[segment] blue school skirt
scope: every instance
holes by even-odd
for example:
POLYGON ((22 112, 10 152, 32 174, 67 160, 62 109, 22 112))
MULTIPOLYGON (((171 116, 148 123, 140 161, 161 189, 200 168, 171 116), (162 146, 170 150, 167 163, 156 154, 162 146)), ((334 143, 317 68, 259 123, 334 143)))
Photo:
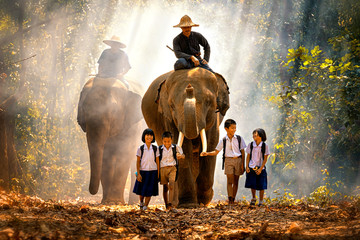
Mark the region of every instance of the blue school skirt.
POLYGON ((140 170, 140 173, 142 177, 142 182, 139 182, 136 180, 133 192, 134 193, 138 195, 146 197, 157 196, 158 194, 158 179, 157 170, 145 171, 140 170))
POLYGON ((257 190, 263 190, 267 189, 267 173, 265 167, 262 171, 260 175, 257 175, 254 170, 250 168, 250 172, 248 174, 246 171, 246 175, 245 188, 249 188, 257 190))

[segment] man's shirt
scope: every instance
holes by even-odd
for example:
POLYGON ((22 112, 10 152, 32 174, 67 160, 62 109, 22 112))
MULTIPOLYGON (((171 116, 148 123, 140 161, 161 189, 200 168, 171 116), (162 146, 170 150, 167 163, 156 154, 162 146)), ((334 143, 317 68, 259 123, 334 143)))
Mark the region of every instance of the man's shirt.
POLYGON ((210 46, 205 38, 200 33, 191 31, 189 38, 187 37, 181 33, 173 39, 173 46, 175 54, 177 58, 185 58, 187 61, 192 55, 196 56, 200 54, 200 44, 204 49, 204 56, 203 58, 208 62, 209 62, 210 54, 210 46))

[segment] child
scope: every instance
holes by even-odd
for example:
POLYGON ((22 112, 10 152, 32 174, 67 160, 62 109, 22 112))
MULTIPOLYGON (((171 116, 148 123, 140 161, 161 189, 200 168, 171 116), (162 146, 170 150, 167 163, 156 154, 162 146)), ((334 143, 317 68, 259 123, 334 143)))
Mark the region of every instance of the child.
POLYGON ((155 140, 155 136, 153 130, 148 128, 149 129, 145 129, 142 135, 142 140, 145 144, 140 146, 137 151, 137 177, 133 191, 135 193, 140 196, 140 209, 144 210, 148 210, 148 205, 152 196, 157 196, 158 194, 159 163, 159 153, 156 146, 152 144, 155 140), (143 202, 145 197, 145 203, 143 202))
POLYGON ((214 151, 210 152, 205 152, 201 153, 201 156, 215 156, 224 148, 223 153, 223 157, 222 170, 225 164, 225 173, 227 177, 227 189, 229 204, 233 204, 237 193, 239 177, 244 173, 244 162, 245 154, 244 149, 246 148, 246 144, 243 138, 239 135, 235 135, 236 127, 236 122, 232 119, 227 119, 224 124, 225 129, 227 133, 224 138, 220 140, 214 151))
POLYGON ((172 144, 172 134, 169 132, 164 132, 162 136, 162 140, 163 144, 159 147, 159 151, 160 157, 159 156, 160 166, 160 182, 163 186, 163 196, 166 208, 167 209, 172 209, 172 202, 174 194, 174 186, 177 179, 178 169, 178 159, 184 159, 185 157, 182 150, 178 145, 172 144), (169 202, 167 193, 169 190, 169 202))
POLYGON ((263 205, 264 190, 267 189, 267 175, 265 165, 267 161, 269 153, 268 145, 265 143, 266 139, 266 134, 264 130, 260 128, 253 130, 253 137, 254 141, 249 144, 246 149, 247 156, 246 161, 246 175, 245 188, 251 188, 252 196, 250 203, 250 205, 255 205, 256 201, 256 190, 260 191, 259 198, 260 196, 259 206, 263 205))

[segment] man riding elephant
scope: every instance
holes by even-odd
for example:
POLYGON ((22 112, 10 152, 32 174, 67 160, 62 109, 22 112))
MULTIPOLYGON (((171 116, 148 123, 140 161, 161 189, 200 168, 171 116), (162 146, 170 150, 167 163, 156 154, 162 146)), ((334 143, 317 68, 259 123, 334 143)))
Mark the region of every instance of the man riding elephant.
POLYGON ((111 40, 103 40, 104 43, 111 47, 110 49, 105 49, 102 53, 98 61, 99 66, 98 67, 98 72, 97 77, 104 78, 116 78, 122 81, 128 88, 128 83, 125 81, 124 76, 131 68, 128 58, 127 54, 119 48, 125 48, 126 46, 124 43, 120 42, 120 38, 116 36, 112 36, 111 40))
POLYGON ((182 29, 182 33, 181 33, 173 39, 173 46, 174 52, 178 60, 175 62, 174 67, 175 70, 184 69, 188 69, 196 67, 201 67, 210 71, 213 72, 213 71, 208 64, 210 56, 210 46, 208 42, 204 36, 200 33, 191 31, 192 27, 198 27, 198 24, 194 24, 189 16, 184 15, 181 19, 179 24, 172 27, 179 27, 182 29), (201 57, 200 44, 204 49, 204 58, 201 57))

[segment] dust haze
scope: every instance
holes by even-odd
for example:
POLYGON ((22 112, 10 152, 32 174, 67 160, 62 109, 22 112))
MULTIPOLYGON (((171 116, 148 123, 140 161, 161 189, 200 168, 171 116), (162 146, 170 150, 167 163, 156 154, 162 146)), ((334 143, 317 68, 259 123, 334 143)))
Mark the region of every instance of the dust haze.
MULTIPOLYGON (((128 54, 131 67, 125 78, 136 82, 142 86, 142 95, 156 77, 173 69, 173 65, 176 60, 174 53, 165 45, 172 47, 172 39, 181 32, 181 28, 173 28, 185 14, 190 16, 193 22, 201 26, 191 29, 204 35, 211 47, 211 53, 209 65, 214 71, 220 73, 227 80, 230 90, 230 107, 224 119, 231 118, 237 122, 237 134, 243 136, 247 145, 252 139, 252 131, 259 127, 264 128, 269 138, 267 142, 273 150, 272 138, 277 130, 277 111, 267 100, 260 87, 262 79, 277 77, 273 69, 266 68, 266 62, 274 57, 271 46, 279 40, 271 30, 265 34, 259 30, 261 25, 272 25, 260 17, 261 10, 242 1, 138 1, 143 4, 134 4, 129 1, 118 1, 115 8, 108 9, 110 1, 95 0, 87 2, 91 10, 83 22, 77 24, 72 16, 64 15, 62 9, 54 13, 58 20, 46 28, 54 35, 44 36, 39 32, 33 32, 31 38, 38 38, 38 46, 27 46, 28 55, 36 53, 37 57, 26 66, 40 77, 32 80, 31 90, 33 94, 31 98, 36 99, 36 95, 43 92, 43 87, 47 85, 48 102, 43 104, 53 104, 62 106, 63 111, 43 113, 45 117, 54 118, 61 126, 72 125, 71 136, 80 140, 81 146, 75 146, 77 150, 70 154, 70 158, 79 159, 83 162, 83 167, 90 171, 85 135, 76 123, 77 105, 82 86, 91 76, 97 73, 97 61, 102 51, 108 47, 101 41, 116 34, 127 47, 123 50, 128 54), (72 80, 67 83, 66 89, 57 89, 57 81, 60 81, 58 69, 54 66, 49 66, 46 72, 37 72, 37 65, 45 65, 58 56, 52 44, 59 44, 61 34, 70 34, 76 29, 77 33, 73 35, 71 43, 64 43, 64 50, 79 52, 79 57, 75 60, 65 59, 66 78, 72 80), (94 27, 94 19, 102 19, 104 26, 98 31, 98 35, 88 35, 89 29, 94 27), (46 80, 40 76, 52 76, 46 80), (45 53, 40 49, 46 49, 45 53)), ((218 154, 214 187, 214 201, 227 199, 226 186, 226 178, 221 168, 222 154, 218 154)), ((244 175, 240 179, 237 200, 243 197, 250 198, 250 190, 244 188, 244 175)), ((278 176, 272 176, 270 166, 272 161, 268 161, 267 165, 269 169, 269 187, 265 194, 271 197, 272 191, 280 187, 271 185, 278 176)), ((87 189, 89 176, 82 176, 84 180, 82 189, 87 189)), ((220 135, 221 139, 226 134, 222 123, 220 127, 220 135)), ((142 144, 140 135, 134 137, 138 138, 139 145, 142 144)), ((268 1, 263 4, 271 5, 273 1, 268 1)), ((273 11, 282 11, 276 7, 273 11)), ((56 141, 49 144, 61 144, 56 141)), ((308 167, 304 164, 304 170, 308 167)))

